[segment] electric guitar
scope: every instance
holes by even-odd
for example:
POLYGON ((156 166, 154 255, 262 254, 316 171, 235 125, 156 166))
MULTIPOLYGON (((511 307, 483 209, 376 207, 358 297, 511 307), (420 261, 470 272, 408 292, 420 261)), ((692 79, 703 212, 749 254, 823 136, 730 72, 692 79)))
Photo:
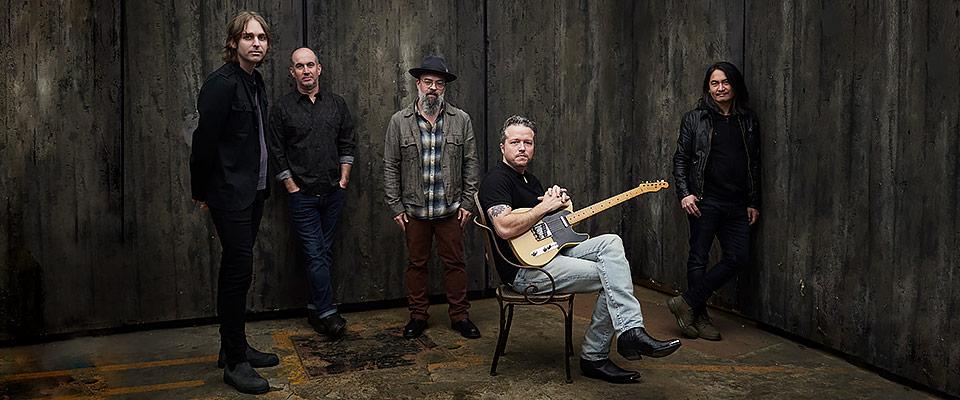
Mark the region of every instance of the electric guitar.
MULTIPOLYGON (((646 182, 633 189, 594 204, 575 212, 569 211, 573 207, 571 202, 564 208, 553 212, 545 216, 524 234, 508 240, 511 248, 522 264, 533 266, 543 266, 553 259, 562 248, 578 244, 588 239, 590 235, 578 233, 572 230, 572 226, 589 217, 641 194, 658 191, 669 186, 665 180, 653 182, 646 182)), ((520 208, 510 213, 520 213, 527 212, 532 208, 520 208)))

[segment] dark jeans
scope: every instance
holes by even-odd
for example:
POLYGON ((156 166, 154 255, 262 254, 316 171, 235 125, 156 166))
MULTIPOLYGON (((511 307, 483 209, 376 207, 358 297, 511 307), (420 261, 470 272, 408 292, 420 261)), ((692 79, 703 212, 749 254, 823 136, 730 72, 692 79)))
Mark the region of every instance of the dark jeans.
POLYGON ((220 321, 221 346, 225 353, 227 364, 234 365, 246 362, 245 314, 247 293, 252 279, 253 261, 253 248, 263 212, 265 190, 260 190, 256 195, 251 205, 239 211, 227 211, 220 209, 210 208, 210 213, 220 239, 222 249, 217 292, 217 311, 220 321))
POLYGON ((747 264, 749 256, 750 230, 745 203, 721 201, 706 198, 696 203, 701 213, 701 217, 688 216, 690 227, 690 249, 687 266, 688 291, 683 294, 684 301, 694 309, 702 309, 711 295, 747 264), (714 237, 718 239, 722 252, 722 259, 707 271, 706 266, 714 237))
POLYGON ((406 272, 411 318, 427 320, 429 303, 428 294, 429 277, 426 263, 430 253, 433 237, 437 238, 437 254, 443 265, 447 300, 449 304, 448 313, 452 322, 458 322, 468 317, 468 308, 466 276, 462 245, 462 229, 455 215, 446 218, 431 220, 416 219, 411 217, 405 229, 405 236, 409 254, 406 272))
POLYGON ((288 194, 290 213, 306 259, 306 273, 308 280, 310 296, 309 308, 318 310, 320 318, 338 312, 332 301, 333 296, 330 279, 330 268, 332 264, 332 247, 345 196, 345 190, 341 188, 330 194, 316 196, 301 194, 302 191, 288 194))

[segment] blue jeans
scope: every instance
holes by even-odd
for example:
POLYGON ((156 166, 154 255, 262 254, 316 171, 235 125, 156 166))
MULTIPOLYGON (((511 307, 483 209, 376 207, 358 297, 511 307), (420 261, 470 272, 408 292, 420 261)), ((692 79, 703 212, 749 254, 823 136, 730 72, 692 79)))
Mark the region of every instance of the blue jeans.
POLYGON ((699 218, 687 215, 690 225, 690 249, 687 266, 688 291, 683 294, 684 301, 694 309, 703 309, 710 296, 749 262, 750 230, 745 203, 723 201, 705 198, 696 203, 701 213, 699 218), (722 251, 722 259, 707 271, 706 266, 715 236, 718 240, 722 251))
MULTIPOLYGON (((621 238, 613 234, 607 234, 591 238, 578 245, 563 250, 543 268, 554 276, 557 293, 587 293, 599 291, 598 297, 590 323, 585 333, 581 349, 581 358, 590 361, 608 360, 612 342, 616 332, 623 332, 636 327, 643 327, 643 320, 639 302, 633 295, 633 286, 630 268, 626 258, 621 238)), ((537 285, 537 293, 549 292, 551 288, 549 278, 536 270, 520 269, 512 285, 520 292, 529 284, 537 285)))
POLYGON ((303 192, 288 193, 289 207, 294 226, 301 243, 301 247, 306 259, 306 272, 310 295, 310 303, 306 307, 317 310, 321 318, 336 313, 337 309, 332 302, 332 290, 330 280, 330 268, 332 264, 332 247, 345 196, 345 190, 341 188, 330 194, 315 196, 300 194, 303 192))

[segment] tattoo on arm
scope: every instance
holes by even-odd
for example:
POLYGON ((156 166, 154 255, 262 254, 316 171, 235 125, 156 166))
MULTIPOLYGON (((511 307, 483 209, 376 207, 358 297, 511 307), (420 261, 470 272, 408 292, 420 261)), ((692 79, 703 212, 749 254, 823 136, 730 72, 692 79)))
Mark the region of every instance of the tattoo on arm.
POLYGON ((488 209, 488 212, 491 218, 493 218, 511 210, 512 209, 508 206, 504 205, 497 205, 488 209))

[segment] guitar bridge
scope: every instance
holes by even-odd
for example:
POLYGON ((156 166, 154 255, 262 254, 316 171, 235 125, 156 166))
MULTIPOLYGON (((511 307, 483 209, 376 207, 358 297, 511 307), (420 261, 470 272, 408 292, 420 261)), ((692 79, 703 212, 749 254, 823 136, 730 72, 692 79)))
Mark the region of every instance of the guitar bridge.
POLYGON ((533 235, 537 241, 541 241, 547 238, 552 236, 552 233, 549 228, 543 221, 534 225, 530 230, 533 235))
POLYGON ((551 243, 546 245, 540 248, 536 249, 531 252, 531 257, 536 257, 546 253, 554 249, 559 247, 558 243, 554 242, 551 243))

